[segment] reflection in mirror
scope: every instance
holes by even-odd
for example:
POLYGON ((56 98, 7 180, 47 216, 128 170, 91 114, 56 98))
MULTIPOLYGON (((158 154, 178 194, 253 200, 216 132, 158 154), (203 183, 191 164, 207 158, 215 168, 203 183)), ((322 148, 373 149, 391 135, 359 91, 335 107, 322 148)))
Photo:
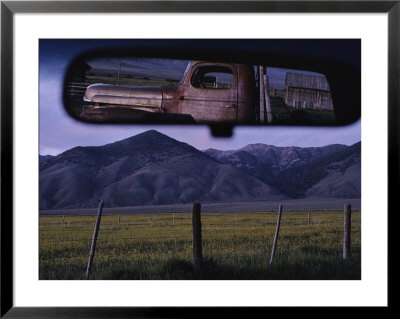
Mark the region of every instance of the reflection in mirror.
POLYGON ((319 73, 254 65, 216 62, 130 57, 91 57, 71 64, 65 83, 64 101, 70 114, 79 120, 104 123, 126 122, 131 123, 201 123, 212 124, 221 123, 244 124, 295 125, 328 125, 335 124, 335 114, 329 85, 325 76, 319 73))
POLYGON ((100 83, 120 85, 139 86, 166 86, 177 85, 183 75, 189 61, 177 60, 173 60, 150 58, 122 57, 120 58, 99 58, 88 58, 86 62, 90 68, 86 74, 87 83, 100 83))
POLYGON ((335 115, 330 88, 327 79, 323 74, 298 70, 294 70, 275 68, 267 68, 267 84, 269 91, 269 96, 273 117, 273 124, 300 124, 305 123, 322 124, 335 124, 335 115))
POLYGON ((120 121, 140 120, 147 112, 162 112, 162 88, 178 85, 188 65, 188 61, 126 57, 121 58, 109 57, 96 57, 80 61, 71 66, 66 85, 66 106, 70 114, 76 118, 95 122, 120 121))

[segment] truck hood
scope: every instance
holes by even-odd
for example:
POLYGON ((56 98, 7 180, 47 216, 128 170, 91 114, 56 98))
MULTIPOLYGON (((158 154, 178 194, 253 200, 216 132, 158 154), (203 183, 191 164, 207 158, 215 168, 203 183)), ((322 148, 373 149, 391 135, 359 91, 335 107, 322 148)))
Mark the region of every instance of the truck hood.
POLYGON ((163 96, 161 87, 130 86, 101 84, 94 84, 87 87, 84 97, 84 101, 102 105, 115 105, 124 106, 147 109, 149 110, 153 109, 161 109, 163 96))

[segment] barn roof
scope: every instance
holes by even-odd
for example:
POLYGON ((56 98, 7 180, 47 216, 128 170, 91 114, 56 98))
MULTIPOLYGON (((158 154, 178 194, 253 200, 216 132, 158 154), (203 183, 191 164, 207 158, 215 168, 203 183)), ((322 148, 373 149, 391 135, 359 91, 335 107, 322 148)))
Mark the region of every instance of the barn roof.
POLYGON ((326 91, 330 91, 329 85, 325 77, 326 76, 321 76, 301 74, 288 72, 286 74, 285 84, 287 87, 291 87, 311 89, 326 91))

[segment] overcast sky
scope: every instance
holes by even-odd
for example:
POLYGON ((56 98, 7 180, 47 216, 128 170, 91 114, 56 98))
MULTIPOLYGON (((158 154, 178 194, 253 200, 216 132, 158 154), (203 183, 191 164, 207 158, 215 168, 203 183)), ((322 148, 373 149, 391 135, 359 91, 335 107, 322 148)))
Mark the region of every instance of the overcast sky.
MULTIPOLYGON (((361 140, 361 125, 360 121, 352 125, 343 127, 318 128, 314 127, 256 127, 244 126, 235 128, 231 138, 216 138, 212 136, 208 127, 199 125, 193 126, 137 125, 101 125, 83 123, 73 119, 65 112, 62 100, 62 86, 65 72, 71 59, 77 54, 89 49, 100 47, 99 41, 95 42, 84 40, 40 40, 40 150, 40 155, 56 155, 75 146, 91 146, 102 145, 124 139, 150 129, 154 129, 180 141, 185 142, 201 150, 209 148, 214 148, 224 150, 237 149, 251 143, 261 143, 279 146, 298 146, 302 147, 321 146, 332 144, 340 144, 351 145, 361 140)), ((114 43, 109 40, 105 42, 109 48, 114 43)))

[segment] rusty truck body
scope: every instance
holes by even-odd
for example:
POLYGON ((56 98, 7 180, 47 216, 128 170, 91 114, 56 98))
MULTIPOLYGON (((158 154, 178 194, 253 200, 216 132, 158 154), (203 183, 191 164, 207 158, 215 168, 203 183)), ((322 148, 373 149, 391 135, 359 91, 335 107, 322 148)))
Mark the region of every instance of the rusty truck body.
POLYGON ((84 97, 84 103, 90 106, 80 114, 80 119, 92 121, 125 121, 132 122, 132 120, 152 122, 156 119, 177 121, 203 123, 223 122, 246 123, 254 123, 258 102, 258 94, 254 66, 241 64, 227 63, 218 63, 199 61, 191 61, 188 65, 178 85, 170 86, 132 86, 101 84, 93 84, 87 87, 84 97))

